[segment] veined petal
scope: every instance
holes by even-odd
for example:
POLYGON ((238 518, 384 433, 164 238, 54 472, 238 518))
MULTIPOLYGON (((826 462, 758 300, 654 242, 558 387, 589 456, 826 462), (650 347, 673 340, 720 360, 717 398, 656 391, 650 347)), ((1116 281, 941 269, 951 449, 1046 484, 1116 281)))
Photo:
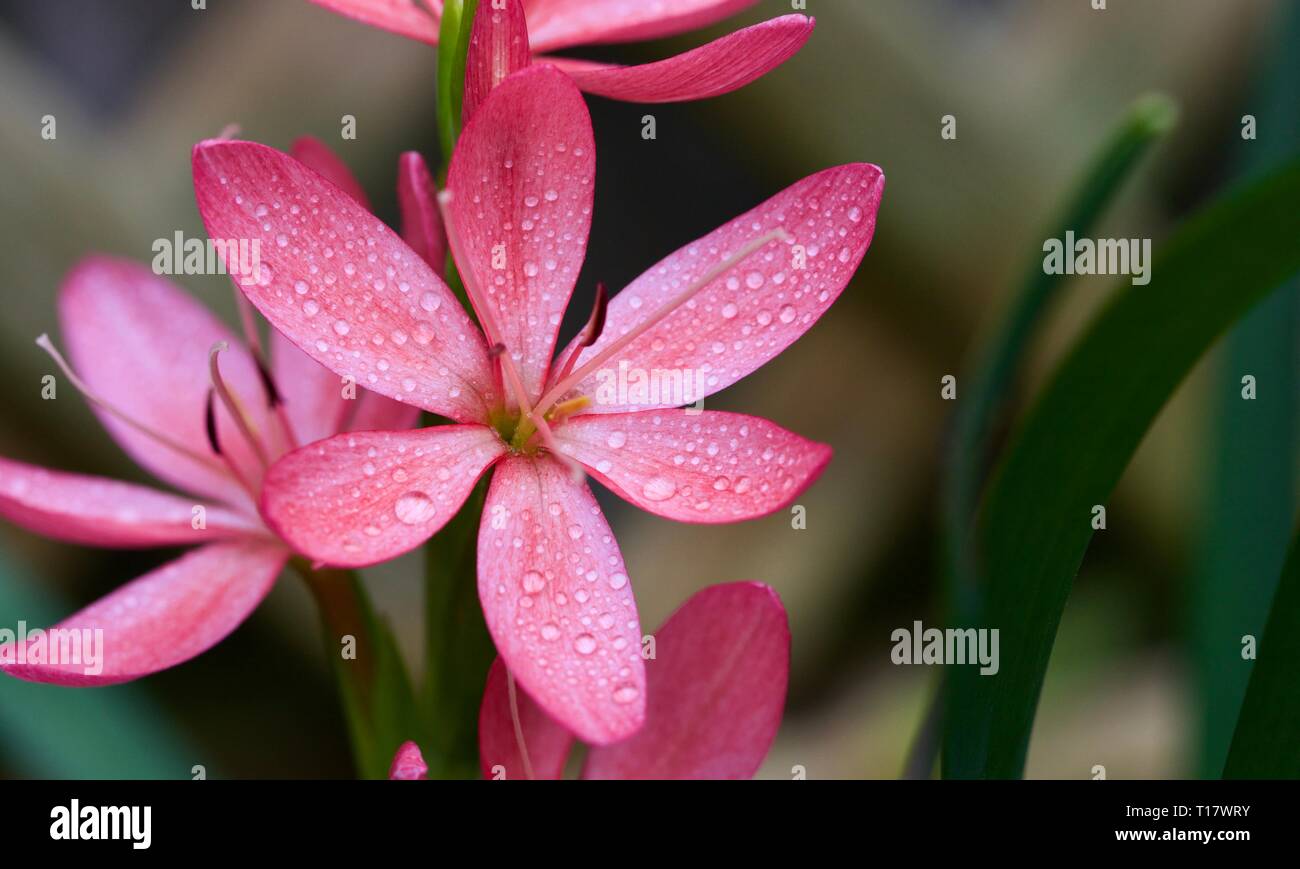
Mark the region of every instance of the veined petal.
POLYGON ((656 658, 647 663, 647 713, 644 727, 629 739, 618 744, 593 748, 587 758, 583 779, 748 779, 754 775, 770 748, 783 715, 789 668, 790 637, 786 612, 775 592, 759 583, 736 583, 710 587, 690 598, 655 634, 656 658))
POLYGON ((318 139, 310 136, 302 136, 292 143, 290 153, 297 160, 320 174, 352 197, 367 211, 371 210, 370 202, 363 188, 347 166, 328 146, 318 139))
POLYGON ((499 337, 519 367, 531 400, 536 398, 548 370, 559 326, 585 256, 592 211, 595 157, 590 118, 579 91, 567 77, 552 67, 536 66, 516 73, 497 86, 464 128, 451 162, 446 186, 451 193, 452 231, 460 237, 460 252, 469 262, 457 263, 463 275, 471 268, 503 334, 499 337))
POLYGON ((639 728, 644 715, 644 667, 640 654, 641 637, 635 602, 618 546, 600 509, 585 483, 574 481, 567 470, 551 457, 509 457, 498 466, 489 489, 478 541, 478 587, 487 625, 505 665, 544 711, 589 744, 604 744, 625 738, 639 728))
POLYGON ((468 47, 462 117, 467 122, 492 90, 511 74, 529 65, 531 56, 522 0, 493 0, 488 4, 480 4, 475 14, 468 47))
POLYGON ((451 519, 467 498, 481 474, 506 451, 495 431, 479 425, 446 425, 412 431, 380 431, 343 434, 294 451, 272 466, 263 485, 262 512, 270 527, 298 551, 318 562, 349 567, 370 565, 391 559, 420 545, 451 519))
POLYGON ((437 45, 442 6, 441 0, 354 0, 310 0, 316 5, 366 24, 433 45, 437 45))
POLYGON ((547 51, 571 45, 649 40, 704 27, 751 7, 758 0, 659 0, 653 3, 642 0, 529 0, 527 5, 529 30, 535 51, 547 51))
POLYGON ((508 672, 502 659, 497 657, 489 672, 479 717, 479 747, 481 768, 485 778, 515 780, 529 779, 554 780, 561 779, 573 740, 573 735, 544 712, 522 689, 516 686, 515 699, 519 727, 516 733, 515 717, 512 713, 508 672))
POLYGON ((765 516, 787 506, 817 478, 830 460, 832 448, 803 438, 762 418, 718 411, 691 412, 673 409, 625 414, 591 414, 573 417, 553 430, 560 450, 583 464, 603 484, 628 501, 652 513, 680 521, 698 523, 733 522, 765 516))
POLYGON ((355 376, 357 385, 458 421, 484 421, 492 390, 487 348, 479 332, 442 280, 385 225, 320 175, 280 152, 257 143, 211 140, 195 145, 193 159, 196 199, 211 238, 249 239, 260 243, 260 267, 231 276, 268 321, 313 358, 342 376, 355 376))
POLYGON ((412 741, 407 741, 400 746, 391 765, 389 775, 389 780, 421 780, 427 777, 428 767, 424 760, 417 744, 412 741))
MULTIPOLYGON (((208 394, 212 387, 207 356, 215 342, 226 341, 230 348, 219 358, 223 379, 240 399, 258 432, 266 432, 272 423, 266 396, 252 358, 228 329, 191 296, 136 262, 96 255, 81 262, 66 278, 59 296, 60 321, 72 366, 95 394, 136 421, 165 436, 197 455, 212 459, 209 465, 169 448, 100 408, 93 408, 107 430, 138 464, 177 487, 237 504, 248 504, 248 497, 210 448, 206 430, 208 394)), ((245 470, 258 466, 251 448, 224 407, 216 407, 218 440, 224 453, 245 470)))
POLYGON ((93 546, 114 547, 149 547, 213 541, 265 532, 257 521, 217 505, 206 505, 184 497, 110 479, 58 472, 0 457, 0 514, 15 524, 46 537, 93 546))
POLYGON ((408 151, 399 156, 398 173, 398 198, 401 215, 403 240, 423 258, 440 278, 445 278, 447 250, 446 236, 436 198, 435 182, 422 156, 418 152, 408 151))
POLYGON ((688 404, 731 385, 779 354, 810 328, 833 303, 854 274, 871 241, 885 178, 878 167, 869 164, 849 164, 813 174, 706 236, 682 248, 641 275, 610 301, 604 330, 595 344, 582 352, 578 367, 638 326, 744 246, 780 229, 787 233, 786 241, 772 240, 698 290, 690 304, 681 305, 645 331, 584 379, 575 391, 595 398, 589 413, 611 413, 688 404), (628 400, 615 386, 633 375, 647 378, 657 371, 680 374, 691 383, 702 383, 704 393, 680 397, 667 390, 657 391, 660 400, 628 400))
POLYGON ((24 651, 13 642, 0 647, 0 670, 29 681, 76 686, 110 685, 139 678, 181 663, 212 647, 238 627, 267 595, 289 553, 277 543, 227 542, 207 545, 130 582, 47 631, 44 656, 37 660, 38 639, 30 637, 24 651), (77 644, 83 655, 76 660, 51 660, 52 648, 64 640, 77 644), (102 630, 102 641, 95 640, 97 630, 102 630), (100 660, 87 660, 87 654, 100 660))
POLYGON ((799 51, 811 36, 815 19, 802 15, 787 15, 739 30, 700 47, 660 61, 632 66, 626 66, 560 58, 545 58, 569 74, 583 91, 614 99, 643 103, 664 103, 704 99, 728 93, 752 82, 779 66, 799 51))

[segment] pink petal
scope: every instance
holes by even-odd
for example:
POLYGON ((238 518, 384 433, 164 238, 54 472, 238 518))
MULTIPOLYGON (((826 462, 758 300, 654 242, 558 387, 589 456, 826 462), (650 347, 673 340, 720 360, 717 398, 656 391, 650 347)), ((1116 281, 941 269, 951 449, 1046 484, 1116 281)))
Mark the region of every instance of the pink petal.
POLYGON ((471 267, 485 293, 495 301, 492 313, 503 331, 502 339, 520 369, 531 400, 536 398, 550 362, 559 326, 584 258, 591 218, 595 157, 590 118, 579 91, 567 77, 551 67, 539 66, 520 71, 495 88, 463 131, 451 162, 447 185, 453 196, 451 212, 467 263, 458 263, 463 275, 471 267))
POLYGON ((739 30, 700 47, 664 60, 635 66, 624 66, 576 60, 546 58, 569 74, 583 91, 609 98, 642 103, 663 103, 705 99, 733 91, 763 76, 796 54, 811 36, 815 19, 801 15, 787 15, 739 30))
POLYGON ((529 65, 532 61, 522 0, 502 0, 503 8, 498 9, 495 2, 479 5, 473 22, 468 49, 462 115, 463 121, 468 121, 493 89, 511 74, 529 65))
MULTIPOLYGON (((102 631, 100 672, 87 672, 89 662, 33 662, 33 640, 29 640, 27 663, 19 663, 14 642, 0 648, 0 668, 13 676, 30 681, 77 686, 108 685, 132 680, 180 664, 215 645, 238 627, 268 593, 289 554, 280 545, 249 542, 227 542, 207 545, 136 579, 55 626, 51 631, 102 631)), ((84 644, 95 635, 82 634, 84 644)))
POLYGON ((264 532, 257 521, 215 505, 204 505, 190 499, 128 483, 102 478, 57 472, 0 457, 0 514, 15 524, 46 537, 82 544, 107 547, 147 547, 205 542, 264 532), (194 528, 195 506, 203 507, 203 528, 194 528))
POLYGON ((412 741, 407 741, 400 746, 391 765, 389 775, 389 780, 421 780, 427 778, 428 768, 416 743, 412 741))
POLYGON ((426 8, 419 0, 310 0, 317 5, 366 24, 434 45, 438 42, 440 16, 442 7, 441 0, 432 0, 426 8))
POLYGON ((540 51, 587 43, 603 43, 648 40, 705 27, 752 6, 757 0, 660 0, 654 3, 643 0, 531 0, 528 5, 528 24, 534 50, 540 51))
POLYGON ((684 522, 715 523, 738 521, 768 515, 787 506, 818 477, 831 458, 831 447, 802 438, 762 418, 708 410, 699 414, 677 410, 610 415, 594 414, 574 417, 553 431, 561 450, 586 466, 600 482, 633 504, 658 515, 684 522))
POLYGON ((501 656, 521 687, 550 715, 585 741, 599 745, 625 738, 639 727, 644 715, 644 667, 639 653, 641 637, 635 602, 618 546, 601 511, 586 484, 574 481, 565 468, 551 458, 509 457, 498 466, 488 492, 478 542, 478 585, 487 625, 501 656))
POLYGON ((878 167, 868 164, 850 164, 819 172, 793 185, 756 208, 674 253, 641 275, 610 301, 602 337, 579 358, 580 366, 615 339, 631 331, 742 246, 780 228, 790 236, 785 242, 773 240, 706 285, 693 298, 694 304, 680 306, 623 348, 575 389, 595 399, 589 412, 609 413, 686 404, 730 386, 780 353, 811 327, 832 304, 854 274, 871 241, 885 178, 878 167), (662 401, 630 400, 617 385, 656 371, 682 372, 690 383, 702 383, 705 395, 692 394, 684 400, 661 385, 662 401), (806 252, 805 270, 796 269, 796 245, 806 252))
POLYGON ((428 265, 380 221, 317 174, 281 152, 256 143, 212 140, 196 145, 193 156, 196 199, 211 238, 250 239, 260 243, 260 269, 231 276, 263 315, 301 349, 340 375, 355 376, 357 385, 458 421, 484 420, 492 383, 486 346, 467 314, 428 265))
POLYGON ((356 411, 346 425, 346 431, 354 432, 373 431, 403 431, 414 427, 419 423, 420 412, 419 408, 392 400, 376 393, 362 390, 358 392, 356 411))
MULTIPOLYGON (((97 256, 82 261, 65 280, 59 298, 60 321, 72 366, 95 393, 133 419, 199 455, 211 458, 212 465, 202 464, 159 443, 96 407, 97 415, 114 439, 142 466, 176 487, 245 505, 249 499, 209 446, 206 428, 208 395, 211 388, 208 355, 213 343, 226 340, 231 348, 220 356, 221 375, 242 401, 260 432, 270 431, 267 401, 254 362, 230 331, 189 295, 141 265, 128 260, 97 256)), ((223 407, 217 406, 218 439, 224 452, 245 470, 257 466, 252 451, 223 407)), ((71 384, 60 382, 61 390, 71 391, 71 384)))
POLYGON ((338 433, 349 411, 349 404, 343 397, 344 384, 341 378, 302 351, 277 330, 272 329, 270 334, 271 362, 276 387, 280 393, 296 439, 299 444, 308 444, 338 433))
POLYGON ((371 206, 364 190, 343 161, 320 140, 309 136, 302 136, 292 143, 290 153, 297 160, 320 174, 354 199, 360 205, 367 210, 371 210, 371 206))
POLYGON ((447 250, 446 237, 436 199, 436 187, 432 176, 423 158, 417 152, 409 151, 400 155, 398 169, 398 197, 402 221, 402 237, 411 248, 425 260, 440 278, 445 277, 447 250))
POLYGON ((573 740, 572 734, 553 720, 517 685, 515 692, 519 723, 527 758, 525 763, 511 709, 507 670, 501 658, 497 658, 489 672, 479 718, 479 742, 480 764, 485 778, 557 780, 561 779, 573 740))
POLYGON ((692 597, 656 632, 656 659, 647 662, 647 713, 644 727, 627 741, 591 749, 582 776, 589 779, 748 779, 754 775, 770 748, 782 718, 789 670, 790 637, 785 609, 772 589, 757 583, 736 583, 710 587, 692 597))
POLYGON ((269 526, 298 551, 325 564, 353 567, 380 563, 417 547, 443 526, 460 508, 483 472, 506 450, 495 431, 478 425, 447 425, 406 432, 380 431, 340 435, 294 451, 277 462, 268 472, 263 490, 262 509, 269 526))
POLYGON ((345 398, 345 383, 343 379, 308 356, 274 328, 271 332, 272 361, 277 387, 280 392, 298 444, 306 445, 344 431, 393 431, 409 429, 418 422, 420 409, 363 389, 348 390, 348 394, 355 394, 355 399, 345 398))

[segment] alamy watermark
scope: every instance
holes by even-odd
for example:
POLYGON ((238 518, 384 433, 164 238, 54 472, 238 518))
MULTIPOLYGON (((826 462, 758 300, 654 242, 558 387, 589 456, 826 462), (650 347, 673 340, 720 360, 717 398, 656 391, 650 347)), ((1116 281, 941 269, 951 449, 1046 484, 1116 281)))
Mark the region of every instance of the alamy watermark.
POLYGON ((25 621, 19 621, 16 631, 0 627, 0 664, 11 666, 33 665, 80 666, 84 675, 92 676, 102 674, 104 649, 103 628, 57 628, 28 630, 25 621))
POLYGON ((155 255, 152 261, 152 271, 159 275, 214 275, 229 274, 249 277, 260 283, 262 278, 261 261, 261 239, 214 239, 184 238, 182 231, 176 231, 173 238, 159 238, 154 241, 151 248, 155 255))
POLYGON ((598 405, 625 405, 655 407, 681 407, 693 405, 692 411, 702 410, 702 403, 708 391, 707 376, 703 370, 690 368, 672 369, 655 368, 651 369, 633 368, 627 360, 619 361, 617 369, 607 368, 598 370, 595 375, 598 382, 593 402, 598 405))
POLYGON ((1067 231, 1064 240, 1052 238, 1046 240, 1043 246, 1044 253, 1043 268, 1047 275, 1132 275, 1132 285, 1145 286, 1151 281, 1151 239, 1076 239, 1074 231, 1067 231))
POLYGON ((980 675, 996 675, 999 670, 999 629, 951 629, 924 628, 921 620, 916 620, 911 629, 899 628, 892 632, 891 639, 894 644, 891 654, 893 664, 948 665, 980 664, 980 675))

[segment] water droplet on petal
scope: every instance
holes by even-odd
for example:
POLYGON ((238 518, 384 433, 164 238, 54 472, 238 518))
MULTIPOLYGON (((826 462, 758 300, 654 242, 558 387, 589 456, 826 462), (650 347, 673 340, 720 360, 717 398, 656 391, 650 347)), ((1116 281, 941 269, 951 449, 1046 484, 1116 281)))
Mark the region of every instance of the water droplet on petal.
POLYGON ((436 508, 432 499, 423 492, 411 491, 401 496, 397 501, 395 507, 395 513, 398 519, 405 524, 410 525, 424 524, 434 517, 436 508))
POLYGON ((673 496, 676 491, 676 486, 674 482, 666 477, 657 476, 652 478, 644 484, 642 492, 647 499, 655 502, 667 500, 673 496))

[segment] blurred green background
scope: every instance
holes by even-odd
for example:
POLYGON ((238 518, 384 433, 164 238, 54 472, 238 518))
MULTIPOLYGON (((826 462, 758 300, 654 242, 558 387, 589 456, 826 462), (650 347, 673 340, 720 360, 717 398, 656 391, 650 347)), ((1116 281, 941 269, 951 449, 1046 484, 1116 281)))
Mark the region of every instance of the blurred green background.
MULTIPOLYGON (((897 777, 933 687, 933 670, 890 665, 891 630, 940 617, 936 482, 950 404, 940 400, 940 377, 961 372, 977 338, 999 314, 1051 216, 1092 153, 1135 96, 1160 89, 1181 104, 1181 123, 1141 169, 1096 235, 1161 239, 1175 221, 1240 176, 1300 149, 1300 74, 1297 0, 1112 0, 1099 12, 1086 0, 808 0, 818 25, 808 46, 784 67, 737 93, 695 104, 646 107, 590 98, 599 152, 595 222, 568 332, 577 331, 598 279, 619 288, 661 257, 806 175, 837 162, 874 161, 889 177, 875 241, 849 291, 804 341, 709 404, 764 416, 837 450, 829 473, 803 496, 808 528, 793 531, 785 514, 733 527, 693 527, 656 519, 598 491, 620 540, 647 631, 703 585, 750 578, 774 585, 791 611, 794 653, 787 718, 761 776, 780 778, 802 764, 811 778, 897 777), (1258 116, 1259 140, 1241 141, 1241 115, 1258 116), (957 140, 940 138, 940 117, 957 116, 957 140), (658 139, 641 139, 641 117, 656 115, 658 139)), ((41 402, 40 379, 52 366, 31 341, 43 331, 57 337, 55 294, 62 276, 84 253, 112 250, 148 262, 154 238, 202 234, 190 183, 189 146, 236 122, 245 137, 283 148, 302 133, 324 138, 355 170, 382 216, 394 223, 396 155, 414 147, 435 161, 434 49, 334 16, 302 0, 212 0, 199 12, 186 0, 6 0, 0 3, 0 293, 0 363, 11 387, 0 422, 0 454, 61 469, 143 480, 73 392, 41 402), (340 141, 339 118, 357 116, 357 140, 340 141), (57 116, 57 140, 40 138, 41 116, 57 116)), ((1108 529, 1095 538, 1063 618, 1030 751, 1028 776, 1086 778, 1101 763, 1111 779, 1218 774, 1248 670, 1236 653, 1242 624, 1262 626, 1271 592, 1253 577, 1277 577, 1296 504, 1300 307, 1294 287, 1274 296, 1201 364, 1162 414, 1110 503, 1108 529), (1257 375, 1264 426, 1233 424, 1241 374, 1257 375)), ((352 775, 346 737, 310 599, 296 577, 286 575, 265 605, 230 639, 191 663, 132 685, 81 691, 0 680, 0 777, 188 777, 197 763, 212 777, 335 777, 352 775)), ((108 552, 50 542, 3 523, 0 527, 0 626, 50 622, 173 556, 174 551, 108 552)), ((1028 397, 1114 285, 1112 278, 1076 278, 1054 308, 1022 380, 1028 397)), ((419 553, 365 574, 376 604, 394 623, 417 675, 421 645, 419 553)), ((662 57, 791 8, 789 2, 766 0, 735 20, 672 40, 574 53, 630 63, 662 57)), ((183 284, 229 320, 235 315, 227 279, 182 277, 183 284)))

